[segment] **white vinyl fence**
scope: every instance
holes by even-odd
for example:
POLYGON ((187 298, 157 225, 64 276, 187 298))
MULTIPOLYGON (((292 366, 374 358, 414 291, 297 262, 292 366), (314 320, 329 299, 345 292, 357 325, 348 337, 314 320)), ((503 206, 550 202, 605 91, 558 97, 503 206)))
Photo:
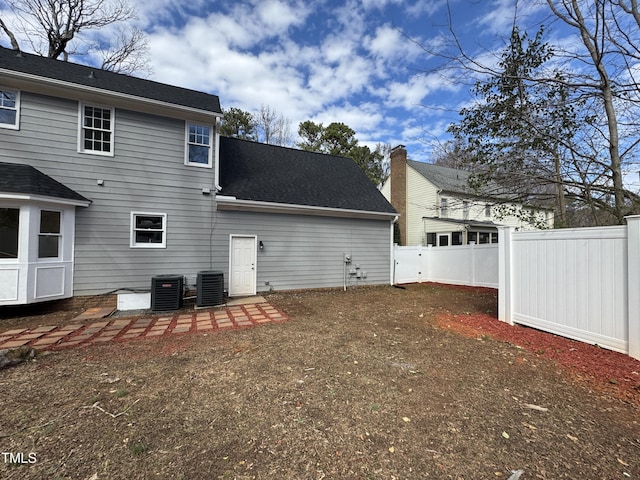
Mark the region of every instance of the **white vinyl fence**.
POLYGON ((475 245, 440 247, 394 247, 394 283, 433 282, 499 288, 499 319, 511 324, 518 323, 630 355, 640 360, 640 216, 630 216, 625 226, 553 230, 530 232, 516 232, 510 227, 499 227, 499 243, 495 245, 475 245))
POLYGON ((507 227, 500 228, 499 249, 499 320, 531 326, 546 331, 628 354, 640 360, 640 216, 627 217, 627 226, 570 229, 530 232, 515 232, 507 227))
POLYGON ((498 288, 498 245, 494 244, 487 245, 473 245, 438 247, 407 246, 403 247, 395 246, 394 253, 394 283, 398 284, 407 283, 434 282, 462 285, 498 288))

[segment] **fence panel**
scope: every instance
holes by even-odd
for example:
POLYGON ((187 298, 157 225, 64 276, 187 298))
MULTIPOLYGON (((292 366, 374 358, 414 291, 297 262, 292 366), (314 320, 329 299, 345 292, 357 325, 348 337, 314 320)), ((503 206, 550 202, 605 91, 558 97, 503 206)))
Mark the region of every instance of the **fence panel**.
POLYGON ((627 242, 626 227, 603 227, 534 232, 511 232, 511 254, 510 261, 512 321, 578 340, 599 345, 620 352, 628 352, 627 277, 627 242))
POLYGON ((394 280, 396 284, 407 283, 424 282, 428 281, 460 285, 479 286, 498 288, 498 245, 466 245, 464 246, 430 247, 413 246, 403 247, 395 246, 395 267, 394 280))

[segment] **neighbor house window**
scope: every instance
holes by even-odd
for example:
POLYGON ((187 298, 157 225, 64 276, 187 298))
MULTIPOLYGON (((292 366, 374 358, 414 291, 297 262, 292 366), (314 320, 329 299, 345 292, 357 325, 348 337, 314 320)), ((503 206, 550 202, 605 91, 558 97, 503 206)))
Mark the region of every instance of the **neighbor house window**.
POLYGON ((38 244, 38 258, 58 258, 60 254, 61 226, 61 212, 55 211, 41 210, 40 215, 40 226, 38 244))
POLYGON ((440 216, 443 217, 448 217, 448 205, 447 198, 441 198, 440 211, 440 216))
POLYGON ((20 210, 17 208, 0 208, 0 259, 18 259, 19 232, 19 216, 20 210))
POLYGON ((451 237, 451 244, 454 245, 462 245, 463 243, 463 237, 462 232, 458 231, 459 232, 452 232, 451 237))
POLYGON ((448 246, 449 244, 449 236, 446 234, 442 234, 444 235, 439 235, 438 240, 439 247, 440 246, 448 246))
POLYGON ((469 218, 469 202, 467 201, 463 201, 463 218, 464 220, 468 220, 469 218))
POLYGON ((490 217, 491 215, 491 206, 490 204, 486 204, 485 207, 485 215, 486 217, 490 217))
POLYGON ((437 237, 436 233, 432 233, 427 233, 426 236, 426 241, 427 245, 436 246, 437 246, 437 237))
POLYGON ((105 108, 80 104, 80 130, 79 149, 81 152, 107 155, 113 155, 114 123, 114 110, 111 108, 105 108))
POLYGON ((18 129, 19 127, 19 111, 20 95, 18 91, 8 90, 0 88, 0 127, 18 129))
POLYGON ((187 139, 185 164, 190 165, 208 167, 212 166, 212 126, 189 123, 186 124, 186 133, 187 139))
POLYGON ((131 242, 129 246, 139 248, 166 248, 166 231, 167 215, 163 213, 153 213, 133 212, 131 215, 131 242))
POLYGON ((468 239, 467 243, 470 244, 477 244, 478 242, 478 232, 468 232, 468 239))

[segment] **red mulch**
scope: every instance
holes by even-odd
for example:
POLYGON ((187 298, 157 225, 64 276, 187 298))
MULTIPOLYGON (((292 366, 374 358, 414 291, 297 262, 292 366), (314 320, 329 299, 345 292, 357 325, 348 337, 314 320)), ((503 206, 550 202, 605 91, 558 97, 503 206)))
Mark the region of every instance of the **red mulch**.
POLYGON ((513 344, 532 353, 541 358, 553 360, 577 379, 588 382, 596 388, 610 392, 640 407, 640 362, 624 354, 604 349, 597 346, 569 339, 531 328, 519 325, 510 325, 485 314, 465 315, 441 314, 435 319, 440 327, 448 329, 469 337, 479 337, 486 336, 513 344))

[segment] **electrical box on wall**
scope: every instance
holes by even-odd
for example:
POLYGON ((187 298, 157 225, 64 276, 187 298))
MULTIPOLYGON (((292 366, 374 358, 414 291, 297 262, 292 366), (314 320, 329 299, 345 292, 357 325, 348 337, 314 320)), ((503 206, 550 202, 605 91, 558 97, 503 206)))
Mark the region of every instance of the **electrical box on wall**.
POLYGON ((348 254, 344 254, 344 263, 349 264, 351 263, 351 255, 348 254))

